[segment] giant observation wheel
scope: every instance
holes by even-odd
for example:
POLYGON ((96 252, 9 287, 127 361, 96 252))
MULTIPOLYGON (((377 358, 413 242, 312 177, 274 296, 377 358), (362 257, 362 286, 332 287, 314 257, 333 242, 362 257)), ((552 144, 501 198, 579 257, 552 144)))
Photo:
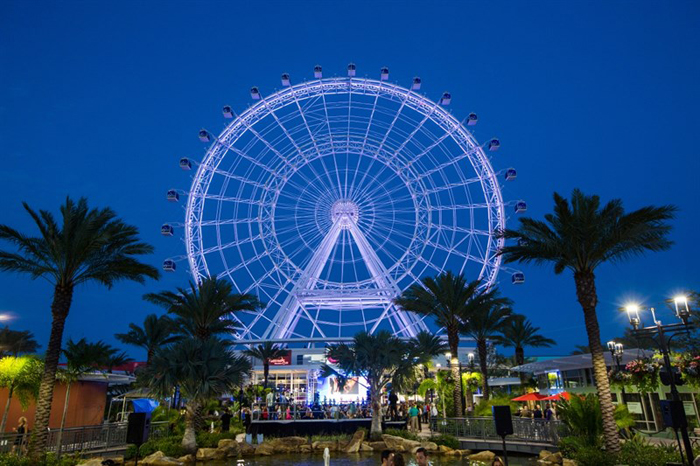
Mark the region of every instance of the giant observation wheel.
MULTIPOLYGON (((504 206, 499 181, 516 177, 513 169, 495 172, 487 154, 500 146, 496 138, 480 144, 468 129, 478 120, 474 113, 461 122, 445 109, 452 98, 447 92, 435 103, 419 93, 421 81, 415 77, 409 89, 388 82, 388 69, 382 69, 379 80, 355 77, 355 66, 349 65, 347 78, 323 78, 320 66, 315 68, 315 80, 292 85, 289 75, 282 75, 282 89, 268 96, 252 87, 251 94, 254 104, 238 115, 227 105, 222 114, 232 120, 218 136, 203 129, 198 136, 210 144, 200 164, 181 159, 181 168, 197 168, 187 200, 184 229, 188 263, 196 280, 208 276, 228 277, 238 292, 257 294, 266 305, 264 312, 236 314, 242 326, 237 337, 247 340, 323 341, 352 335, 360 330, 387 329, 400 336, 411 336, 427 328, 421 317, 397 309, 391 302, 400 292, 423 277, 446 271, 464 272, 469 279, 482 278, 485 287, 494 283, 501 263, 496 253, 503 242, 493 234, 505 226, 504 206)), ((174 268, 174 262, 167 260, 165 269, 174 268)))

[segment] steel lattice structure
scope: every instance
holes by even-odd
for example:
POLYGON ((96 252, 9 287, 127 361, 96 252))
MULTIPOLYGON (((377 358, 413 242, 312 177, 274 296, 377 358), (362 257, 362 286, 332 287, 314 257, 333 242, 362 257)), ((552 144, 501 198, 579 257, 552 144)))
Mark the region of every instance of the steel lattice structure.
POLYGON ((239 337, 245 340, 331 338, 351 335, 360 330, 388 329, 400 336, 412 336, 426 327, 421 317, 396 309, 391 300, 419 278, 444 271, 465 272, 470 279, 481 278, 486 287, 494 282, 501 262, 495 251, 503 244, 493 233, 505 226, 504 205, 498 180, 485 151, 465 126, 442 107, 450 99, 433 102, 417 92, 385 81, 359 78, 323 78, 286 87, 270 96, 262 96, 256 88, 251 91, 256 103, 237 116, 226 106, 224 115, 233 119, 218 137, 203 131, 199 138, 212 142, 197 169, 188 198, 185 225, 186 254, 195 279, 207 276, 227 276, 239 292, 255 293, 267 304, 264 312, 238 315, 242 327, 239 337))

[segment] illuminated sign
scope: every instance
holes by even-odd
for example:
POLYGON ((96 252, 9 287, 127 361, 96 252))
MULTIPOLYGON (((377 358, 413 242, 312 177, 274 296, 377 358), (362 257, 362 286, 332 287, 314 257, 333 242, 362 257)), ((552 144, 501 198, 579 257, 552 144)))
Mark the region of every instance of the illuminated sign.
POLYGON ((268 360, 268 363, 273 366, 280 366, 291 365, 291 360, 292 356, 291 351, 288 351, 286 355, 281 357, 276 358, 272 358, 268 360))

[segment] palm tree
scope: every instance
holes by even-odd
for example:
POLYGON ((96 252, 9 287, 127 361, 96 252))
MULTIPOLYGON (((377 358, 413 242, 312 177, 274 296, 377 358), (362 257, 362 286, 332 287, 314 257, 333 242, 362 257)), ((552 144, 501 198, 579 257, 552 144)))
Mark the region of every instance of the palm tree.
POLYGON ((668 238, 671 228, 668 222, 674 217, 676 208, 672 206, 655 207, 651 205, 626 214, 621 200, 615 199, 602 206, 598 195, 588 196, 576 188, 571 195, 571 202, 554 192, 554 212, 545 216, 545 221, 521 217, 519 228, 515 230, 505 230, 500 235, 507 240, 515 240, 518 244, 503 247, 500 252, 506 262, 554 263, 554 273, 559 274, 568 269, 573 272, 578 301, 582 307, 592 356, 593 368, 601 408, 607 450, 613 453, 620 452, 620 443, 614 419, 614 406, 612 402, 596 310, 598 301, 595 278, 595 269, 605 262, 617 262, 648 251, 664 251, 673 244, 668 238))
POLYGON ((344 387, 350 377, 364 378, 367 382, 372 410, 372 417, 370 434, 374 439, 381 435, 381 392, 393 379, 397 373, 408 371, 420 358, 418 341, 414 339, 408 342, 403 341, 386 330, 382 330, 374 334, 366 332, 360 332, 354 336, 352 344, 343 343, 326 347, 326 354, 329 360, 336 361, 330 365, 327 363, 322 366, 321 372, 324 377, 335 376, 339 382, 339 386, 344 387))
POLYGON ((172 319, 166 315, 158 316, 155 314, 148 314, 144 320, 142 328, 133 323, 128 324, 130 329, 128 333, 115 334, 115 337, 123 343, 140 347, 146 350, 147 354, 147 364, 150 364, 151 360, 156 349, 162 346, 168 345, 178 340, 180 336, 175 334, 177 327, 172 319))
POLYGON ((61 455, 62 435, 67 413, 72 385, 84 374, 96 371, 101 367, 108 363, 110 356, 114 354, 117 350, 101 341, 94 343, 89 343, 83 338, 76 342, 71 339, 66 343, 66 348, 62 351, 66 358, 66 366, 57 372, 57 378, 63 382, 66 386, 66 390, 63 410, 57 444, 59 447, 58 454, 61 455))
POLYGON ((195 337, 204 340, 212 336, 229 335, 237 330, 237 322, 230 314, 240 311, 257 311, 263 306, 255 295, 249 294, 235 294, 232 285, 228 280, 213 278, 205 278, 198 284, 190 282, 189 289, 177 288, 177 292, 164 291, 159 293, 150 293, 145 295, 144 299, 155 304, 162 306, 175 316, 175 321, 181 334, 195 337))
POLYGON ((35 341, 33 334, 29 331, 22 331, 10 330, 8 326, 5 326, 0 332, 0 357, 8 355, 17 357, 21 354, 27 354, 36 353, 36 352, 40 345, 35 341))
POLYGON ((175 386, 179 387, 181 394, 187 401, 185 419, 186 424, 182 445, 186 452, 191 453, 197 451, 196 436, 196 419, 207 400, 232 390, 241 384, 251 367, 247 357, 232 355, 227 342, 215 337, 201 339, 189 337, 156 351, 151 364, 146 367, 142 374, 152 392, 161 397, 170 396, 175 386))
MULTIPOLYGON (((439 274, 436 278, 428 277, 424 278, 420 284, 413 284, 394 300, 395 304, 405 310, 419 314, 433 317, 439 325, 445 328, 450 350, 450 363, 453 380, 459 380, 459 362, 458 358, 459 332, 461 322, 468 317, 468 303, 478 292, 479 282, 474 282, 467 284, 463 274, 455 275, 450 271, 439 274)), ((461 384, 456 383, 454 387, 453 397, 456 415, 461 415, 463 411, 461 400, 461 384)))
MULTIPOLYGON (((534 327, 530 321, 523 315, 513 315, 509 322, 505 324, 501 331, 501 335, 494 338, 495 341, 505 347, 511 347, 515 348, 515 362, 517 366, 525 365, 524 347, 551 347, 557 343, 553 340, 538 334, 540 327, 534 327)), ((525 382, 525 374, 521 372, 520 375, 521 383, 525 382)))
POLYGON ((119 352, 115 348, 112 353, 109 355, 105 361, 105 366, 108 373, 112 373, 114 368, 117 367, 122 366, 128 363, 133 362, 133 359, 127 355, 125 351, 119 352))
POLYGON ((477 347, 477 351, 482 379, 483 400, 488 400, 490 397, 490 388, 488 382, 488 366, 487 361, 488 353, 487 340, 495 340, 499 334, 508 323, 512 315, 512 311, 503 305, 511 304, 507 298, 499 298, 497 290, 495 288, 487 292, 491 294, 491 299, 481 301, 481 305, 475 308, 468 318, 461 327, 462 333, 469 336, 475 340, 477 347))
POLYGON ((38 214, 25 203, 23 205, 38 227, 40 235, 36 237, 28 236, 6 225, 0 225, 0 239, 8 241, 16 248, 16 252, 0 250, 0 270, 25 273, 34 278, 44 278, 54 286, 53 301, 51 307, 52 318, 51 331, 45 359, 45 366, 35 414, 35 422, 28 454, 36 461, 45 449, 48 434, 47 430, 65 321, 69 313, 75 287, 82 284, 95 282, 110 288, 119 280, 130 280, 143 283, 146 277, 157 279, 159 275, 157 269, 137 260, 137 256, 152 253, 153 247, 139 240, 138 229, 121 221, 111 209, 88 209, 87 199, 81 198, 77 203, 68 197, 61 207, 62 225, 58 224, 51 212, 41 210, 38 214))
POLYGON ((0 434, 4 432, 12 398, 15 394, 19 400, 23 410, 27 409, 31 398, 37 397, 43 371, 43 362, 35 356, 7 356, 0 359, 0 387, 8 389, 8 396, 0 425, 0 434))
POLYGON ((248 349, 244 350, 243 353, 247 356, 261 360, 263 365, 264 385, 262 386, 266 389, 268 384, 270 360, 285 357, 289 354, 289 350, 284 349, 277 345, 270 342, 265 342, 256 346, 252 346, 248 349))
POLYGON ((427 331, 421 331, 407 342, 409 351, 412 356, 411 360, 407 358, 401 366, 396 372, 392 380, 392 390, 405 393, 409 391, 415 392, 423 380, 429 377, 429 370, 434 357, 444 354, 448 347, 446 343, 442 338, 427 331))

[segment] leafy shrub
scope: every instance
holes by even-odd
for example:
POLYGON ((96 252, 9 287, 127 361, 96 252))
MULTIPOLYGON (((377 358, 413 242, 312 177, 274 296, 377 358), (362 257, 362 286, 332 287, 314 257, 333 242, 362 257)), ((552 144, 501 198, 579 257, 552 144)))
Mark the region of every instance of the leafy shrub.
POLYGON ((82 461, 80 457, 76 455, 63 455, 61 459, 56 458, 54 454, 50 453, 38 463, 31 460, 27 457, 19 457, 15 455, 5 454, 0 454, 0 465, 5 466, 73 466, 82 461))
MULTIPOLYGON (((141 446, 139 450, 139 457, 143 458, 158 451, 162 451, 167 456, 176 458, 184 455, 185 453, 181 445, 182 440, 182 436, 169 436, 158 439, 148 441, 141 446)), ((125 459, 133 459, 136 455, 136 448, 134 445, 130 445, 127 449, 124 455, 125 459)))
POLYGON ((196 434, 196 440, 198 448, 213 448, 218 447, 219 440, 224 439, 235 439, 237 434, 237 433, 232 431, 225 433, 217 433, 201 432, 196 434))
POLYGON ((442 434, 440 435, 431 437, 431 441, 439 445, 443 445, 453 449, 460 449, 460 444, 457 438, 451 435, 447 434, 442 434))
POLYGON ((592 393, 582 397, 574 396, 568 401, 563 400, 559 403, 557 411, 559 416, 568 427, 573 435, 581 438, 585 445, 592 446, 598 446, 603 429, 602 416, 597 396, 592 393))
POLYGON ((475 416, 484 417, 492 417, 492 406, 509 406, 512 414, 514 414, 517 410, 517 405, 514 401, 513 403, 507 395, 503 397, 499 397, 493 398, 489 400, 483 400, 478 403, 475 408, 474 411, 475 416))
POLYGON ((324 432, 316 435, 311 435, 311 442, 320 441, 331 441, 346 442, 350 440, 350 436, 346 434, 328 434, 324 432))
POLYGON ((656 466, 674 462, 680 462, 680 456, 673 446, 663 445, 655 445, 648 443, 642 436, 636 435, 622 444, 622 452, 618 455, 613 455, 601 449, 600 445, 587 445, 586 440, 580 437, 569 437, 561 440, 559 444, 560 451, 564 457, 576 460, 579 466, 610 466, 621 464, 639 466, 656 466))
POLYGON ((384 432, 385 434, 399 437, 410 440, 419 440, 419 436, 415 434, 406 430, 400 429, 386 429, 384 432))

